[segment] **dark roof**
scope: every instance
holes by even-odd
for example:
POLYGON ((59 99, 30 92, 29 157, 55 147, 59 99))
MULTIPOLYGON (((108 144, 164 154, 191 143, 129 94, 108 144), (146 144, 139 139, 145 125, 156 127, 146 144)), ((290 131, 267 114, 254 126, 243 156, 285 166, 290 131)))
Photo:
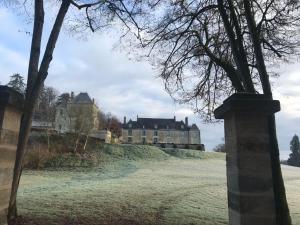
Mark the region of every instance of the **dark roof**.
POLYGON ((199 130, 198 126, 195 124, 191 124, 193 125, 189 128, 192 130, 199 130))
POLYGON ((89 96, 88 93, 84 92, 84 93, 82 92, 80 93, 70 102, 75 103, 93 103, 93 102, 89 96))
POLYGON ((131 119, 126 123, 121 126, 125 129, 130 129, 129 124, 131 124, 131 129, 167 129, 186 130, 190 130, 191 128, 195 129, 195 125, 198 130, 198 128, 194 123, 191 127, 187 125, 182 121, 176 121, 175 118, 170 119, 154 118, 137 118, 137 121, 132 121, 131 119))

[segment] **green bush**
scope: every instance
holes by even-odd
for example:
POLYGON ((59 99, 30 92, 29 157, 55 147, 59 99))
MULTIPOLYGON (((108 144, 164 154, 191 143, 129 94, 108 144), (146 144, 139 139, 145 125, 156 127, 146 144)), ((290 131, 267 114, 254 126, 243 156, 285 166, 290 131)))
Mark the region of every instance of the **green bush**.
POLYGON ((45 167, 60 168, 65 168, 80 167, 84 167, 88 168, 93 167, 97 165, 97 159, 91 155, 85 155, 68 153, 66 154, 59 154, 45 162, 45 167))

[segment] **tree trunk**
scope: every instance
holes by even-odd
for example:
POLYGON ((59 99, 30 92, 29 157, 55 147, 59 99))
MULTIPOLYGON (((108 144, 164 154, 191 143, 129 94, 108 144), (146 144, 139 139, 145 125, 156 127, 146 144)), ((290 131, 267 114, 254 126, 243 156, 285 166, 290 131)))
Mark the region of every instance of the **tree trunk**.
POLYGON ((29 63, 28 70, 28 75, 27 84, 26 97, 29 97, 31 92, 33 89, 36 80, 38 75, 38 71, 40 55, 41 43, 43 30, 44 20, 44 9, 43 0, 35 0, 34 11, 34 24, 32 38, 31 46, 29 63))
POLYGON ((270 116, 269 115, 268 121, 269 119, 269 129, 272 145, 272 149, 270 149, 271 162, 272 164, 273 186, 276 203, 277 219, 278 225, 292 225, 291 217, 290 216, 289 209, 286 196, 286 192, 282 175, 281 167, 280 162, 280 153, 277 139, 276 130, 276 125, 275 116, 274 114, 270 116))
POLYGON ((50 153, 50 139, 49 130, 47 127, 46 131, 47 139, 47 149, 50 153))
POLYGON ((87 144, 88 140, 88 136, 89 136, 87 133, 85 143, 83 149, 85 151, 87 144))
POLYGON ((217 0, 218 4, 218 8, 225 28, 230 44, 232 51, 233 57, 237 67, 238 74, 242 81, 244 85, 245 89, 245 91, 251 93, 255 93, 255 90, 253 82, 251 78, 250 72, 247 64, 246 56, 242 57, 240 53, 239 47, 243 47, 244 46, 239 46, 239 43, 237 43, 235 33, 229 20, 229 18, 225 8, 224 1, 222 0, 217 0))
POLYGON ((43 28, 44 13, 43 6, 43 0, 35 0, 35 13, 33 34, 30 58, 29 63, 28 81, 25 102, 25 108, 21 123, 21 127, 18 142, 12 186, 8 212, 8 221, 17 217, 17 205, 16 203, 17 193, 19 185, 26 148, 31 128, 33 112, 40 92, 48 73, 48 69, 52 58, 54 49, 66 14, 70 5, 70 0, 63 0, 48 40, 45 52, 39 71, 37 72, 38 64, 40 55, 41 39, 43 28))
POLYGON ((75 142, 74 154, 78 153, 77 152, 77 150, 80 138, 80 134, 79 133, 75 142))
MULTIPOLYGON (((275 197, 277 217, 277 225, 290 225, 292 224, 287 201, 286 196, 285 188, 284 184, 281 170, 279 153, 279 149, 276 132, 276 127, 275 114, 269 116, 269 132, 271 139, 272 146, 270 150, 271 162, 273 181, 274 197, 275 197)), ((265 64, 260 40, 255 21, 253 14, 251 10, 251 5, 249 0, 243 0, 244 4, 245 12, 246 19, 253 45, 256 58, 256 62, 262 85, 264 94, 265 94, 271 99, 273 99, 272 94, 269 78, 265 64)))

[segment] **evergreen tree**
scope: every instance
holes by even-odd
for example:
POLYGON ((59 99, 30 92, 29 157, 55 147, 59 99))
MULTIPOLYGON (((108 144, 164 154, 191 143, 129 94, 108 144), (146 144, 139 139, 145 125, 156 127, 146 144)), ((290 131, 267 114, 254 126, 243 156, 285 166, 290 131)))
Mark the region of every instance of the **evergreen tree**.
POLYGON ((294 166, 299 166, 300 168, 300 146, 299 137, 296 135, 294 135, 290 143, 290 149, 292 153, 290 155, 288 160, 288 164, 294 166))
POLYGON ((55 104, 60 105, 63 104, 61 105, 66 105, 71 99, 71 97, 69 93, 62 93, 62 94, 58 96, 57 103, 55 104))
POLYGON ((8 84, 6 85, 8 86, 19 92, 23 94, 24 92, 25 94, 25 87, 24 78, 19 74, 17 73, 10 76, 10 80, 8 84))

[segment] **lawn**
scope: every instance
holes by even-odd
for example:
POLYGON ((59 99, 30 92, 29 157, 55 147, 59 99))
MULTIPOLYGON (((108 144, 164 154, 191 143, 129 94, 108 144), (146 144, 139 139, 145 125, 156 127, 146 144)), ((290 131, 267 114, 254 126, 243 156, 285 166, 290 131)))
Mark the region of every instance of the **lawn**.
MULTIPOLYGON (((114 155, 115 160, 111 160, 103 167, 85 168, 51 169, 40 171, 24 171, 18 198, 19 212, 22 216, 22 224, 57 225, 69 224, 96 225, 148 225, 197 225, 219 225, 228 224, 226 190, 226 183, 224 155, 213 153, 198 153, 194 151, 167 151, 168 154, 157 149, 152 150, 157 153, 143 157, 145 152, 135 157, 127 157, 131 153, 125 152, 122 148, 107 155, 114 155)), ((300 225, 300 169, 287 166, 283 166, 283 170, 289 203, 294 225, 300 225)), ((135 154, 140 152, 140 149, 135 149, 135 154)))

